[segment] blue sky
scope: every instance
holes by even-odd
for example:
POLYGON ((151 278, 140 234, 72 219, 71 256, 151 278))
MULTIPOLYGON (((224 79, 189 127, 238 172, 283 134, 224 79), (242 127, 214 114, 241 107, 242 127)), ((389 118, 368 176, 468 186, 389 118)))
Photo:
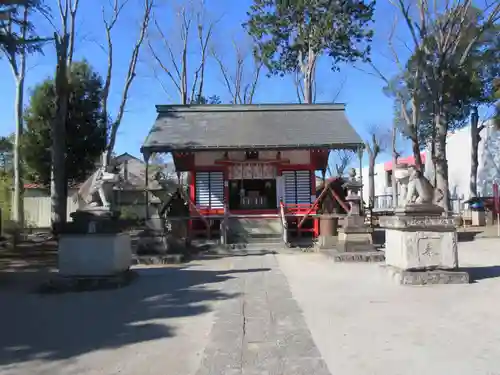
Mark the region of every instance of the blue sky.
MULTIPOLYGON (((383 83, 379 78, 349 66, 341 66, 341 71, 333 73, 330 69, 330 61, 325 56, 319 63, 317 75, 318 89, 317 102, 330 102, 344 81, 342 89, 337 101, 346 103, 348 119, 362 137, 366 137, 368 127, 375 125, 390 127, 392 121, 393 103, 382 92, 383 83)), ((153 72, 154 61, 145 43, 138 65, 137 76, 132 87, 126 111, 117 139, 116 153, 128 152, 138 156, 140 147, 155 119, 155 104, 171 103, 179 97, 165 76, 161 76, 169 96, 159 83, 153 72)), ((100 4, 109 2, 96 0, 82 0, 77 20, 78 32, 76 40, 75 60, 85 59, 104 76, 106 67, 106 56, 99 45, 105 41, 100 4)), ((114 30, 115 56, 115 67, 110 99, 111 115, 115 114, 119 103, 130 54, 137 35, 141 9, 141 0, 130 0, 114 30)), ((245 33, 241 26, 252 0, 206 0, 207 18, 220 20, 216 27, 213 42, 219 52, 229 63, 234 53, 230 43, 231 36, 245 43, 245 33)), ((373 62, 389 76, 398 71, 390 59, 387 42, 394 11, 388 1, 380 0, 377 5, 375 28, 376 35, 373 45, 373 62)), ((14 131, 14 81, 7 62, 3 57, 0 61, 0 135, 7 135, 14 131)), ((296 102, 295 88, 291 77, 262 77, 254 99, 255 103, 267 103, 296 102)), ((39 82, 53 74, 55 63, 53 47, 48 45, 43 54, 29 57, 26 85, 27 100, 31 88, 39 82)), ((215 61, 210 61, 207 66, 204 95, 218 94, 224 102, 230 99, 215 61)), ((155 16, 165 32, 174 40, 177 33, 173 0, 161 2, 155 10, 155 16)), ((51 35, 54 29, 43 19, 36 19, 39 35, 51 35)), ((54 0, 46 1, 54 11, 54 24, 59 23, 54 0)), ((369 66, 359 64, 359 68, 369 71, 369 66)), ((196 63, 196 56, 194 52, 190 58, 196 63)))

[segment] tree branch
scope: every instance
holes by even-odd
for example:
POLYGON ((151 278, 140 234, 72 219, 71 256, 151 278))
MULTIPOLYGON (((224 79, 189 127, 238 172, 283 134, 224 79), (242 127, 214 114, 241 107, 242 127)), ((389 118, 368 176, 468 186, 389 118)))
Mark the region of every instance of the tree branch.
POLYGON ((124 113, 128 97, 129 90, 136 74, 135 74, 137 62, 142 44, 143 44, 149 24, 150 18, 154 0, 144 0, 144 10, 138 38, 134 46, 130 60, 126 79, 118 112, 116 117, 111 126, 111 131, 107 149, 106 157, 108 158, 107 163, 109 163, 116 139, 117 132, 121 123, 124 113))

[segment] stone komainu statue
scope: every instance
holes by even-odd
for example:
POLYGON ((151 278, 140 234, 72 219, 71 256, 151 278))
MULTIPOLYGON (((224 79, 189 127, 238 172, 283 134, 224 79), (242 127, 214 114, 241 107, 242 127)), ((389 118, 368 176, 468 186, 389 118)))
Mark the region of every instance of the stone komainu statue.
POLYGON ((406 197, 405 204, 436 204, 440 202, 443 198, 443 194, 441 190, 435 189, 426 177, 424 177, 421 171, 413 167, 410 167, 410 173, 406 197))
POLYGON ((113 186, 119 182, 119 176, 115 168, 111 166, 102 166, 95 172, 83 183, 74 197, 74 201, 82 200, 85 204, 84 209, 95 208, 102 208, 109 209, 111 206, 111 200, 113 192, 113 186))

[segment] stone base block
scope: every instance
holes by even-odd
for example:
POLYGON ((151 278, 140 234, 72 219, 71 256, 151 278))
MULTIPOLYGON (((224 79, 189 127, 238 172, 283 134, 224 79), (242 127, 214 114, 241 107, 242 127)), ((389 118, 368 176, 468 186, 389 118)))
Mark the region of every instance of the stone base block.
POLYGON ((119 274, 128 270, 131 265, 132 258, 131 243, 130 236, 125 233, 120 233, 116 234, 73 234, 61 235, 58 248, 58 262, 60 275, 72 277, 90 277, 105 276, 119 274))
POLYGON ((317 240, 317 244, 316 246, 320 249, 327 249, 332 248, 336 246, 338 242, 338 236, 323 235, 319 235, 317 240))
POLYGON ((485 226, 486 224, 486 215, 485 211, 481 211, 473 210, 471 212, 471 216, 472 226, 485 226))
POLYGON ((400 269, 407 270, 451 269, 456 269, 458 266, 457 241, 457 236, 456 231, 444 231, 437 228, 429 228, 426 230, 405 230, 388 228, 386 231, 386 243, 385 248, 386 264, 400 269))
POLYGON ((401 285, 422 285, 445 284, 468 284, 470 281, 469 273, 458 270, 444 270, 440 269, 415 271, 405 270, 390 266, 386 266, 387 271, 392 279, 401 285))
POLYGON ((380 251, 356 251, 354 252, 332 252, 330 255, 335 262, 382 262, 385 260, 385 256, 384 252, 380 251))
POLYGON ((336 247, 337 250, 341 252, 370 252, 374 251, 374 249, 371 232, 364 231, 366 232, 344 232, 339 233, 338 245, 336 247))

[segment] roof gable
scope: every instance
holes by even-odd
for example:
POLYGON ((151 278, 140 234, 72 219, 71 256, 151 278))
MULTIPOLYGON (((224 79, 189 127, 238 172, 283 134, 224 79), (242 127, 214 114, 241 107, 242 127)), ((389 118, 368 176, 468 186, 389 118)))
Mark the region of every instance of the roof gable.
POLYGON ((345 106, 338 104, 266 104, 264 105, 211 105, 179 106, 157 106, 158 116, 141 150, 144 153, 198 150, 252 148, 271 149, 294 148, 354 148, 362 147, 363 141, 349 123, 345 115, 345 106))

